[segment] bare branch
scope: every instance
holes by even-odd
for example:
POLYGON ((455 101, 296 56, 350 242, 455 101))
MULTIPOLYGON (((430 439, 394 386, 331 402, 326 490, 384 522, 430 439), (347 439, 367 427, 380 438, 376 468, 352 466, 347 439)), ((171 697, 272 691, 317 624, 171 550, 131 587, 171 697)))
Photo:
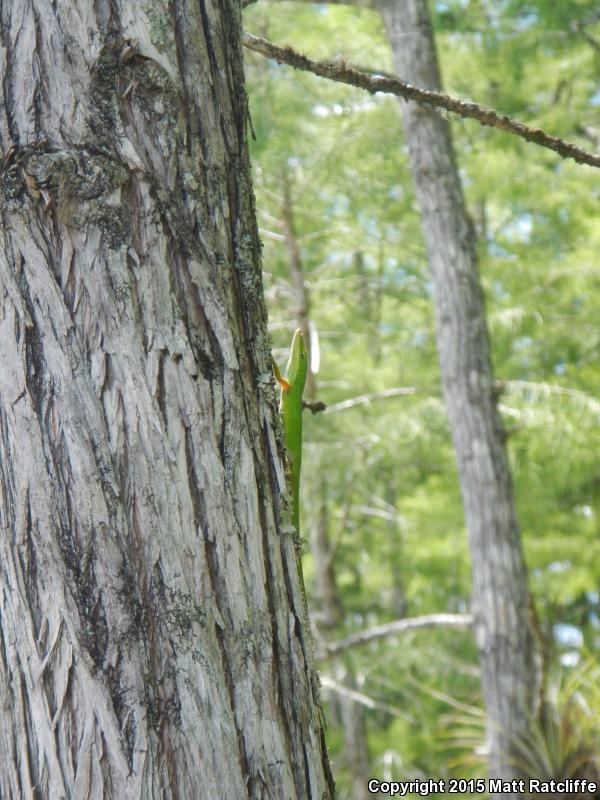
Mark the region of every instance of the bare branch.
POLYGON ((473 705, 462 703, 446 693, 435 689, 422 683, 408 674, 406 677, 407 681, 423 692, 441 701, 458 710, 463 711, 476 718, 483 718, 484 714, 482 709, 473 705))
POLYGON ((259 234, 265 239, 269 239, 274 241, 283 242, 285 241, 285 237, 281 234, 274 232, 264 228, 259 228, 259 234))
POLYGON ((321 674, 320 679, 321 684, 324 688, 349 699, 370 709, 375 709, 384 711, 392 715, 404 718, 414 723, 415 719, 405 712, 392 705, 375 700, 369 696, 348 687, 329 676, 321 674))
POLYGON ((397 635, 424 628, 441 627, 447 627, 459 629, 469 629, 473 624, 473 617, 469 614, 457 614, 441 613, 397 620, 360 631, 336 642, 329 642, 323 645, 323 649, 316 654, 316 659, 321 660, 329 656, 337 654, 348 649, 366 644, 372 641, 392 635, 397 635))
POLYGON ((307 401, 303 400, 302 405, 303 409, 309 409, 314 416, 317 413, 325 411, 327 407, 325 403, 321 401, 307 401))
POLYGON ((350 507, 352 511, 358 513, 368 516, 376 517, 382 519, 392 522, 402 522, 402 516, 395 511, 395 509, 390 510, 372 507, 373 506, 361 505, 354 505, 350 507))
POLYGON ((525 140, 555 152, 564 158, 571 158, 579 163, 598 168, 600 167, 600 157, 558 137, 552 136, 541 129, 535 128, 473 102, 459 100, 443 93, 420 89, 400 79, 367 74, 347 65, 342 59, 335 62, 321 62, 313 60, 287 46, 278 46, 264 39, 256 37, 248 33, 244 33, 244 42, 245 46, 267 57, 301 70, 307 71, 326 78, 358 87, 374 94, 378 92, 390 93, 423 106, 446 110, 465 118, 475 119, 482 125, 503 130, 525 140))
POLYGON ((600 52, 600 41, 593 36, 587 31, 584 23, 577 21, 573 21, 570 26, 571 30, 576 34, 580 35, 596 52, 600 52))
POLYGON ((355 397, 327 406, 323 413, 328 414, 349 409, 358 405, 369 405, 374 400, 384 399, 392 397, 412 395, 416 393, 415 387, 396 387, 355 397))

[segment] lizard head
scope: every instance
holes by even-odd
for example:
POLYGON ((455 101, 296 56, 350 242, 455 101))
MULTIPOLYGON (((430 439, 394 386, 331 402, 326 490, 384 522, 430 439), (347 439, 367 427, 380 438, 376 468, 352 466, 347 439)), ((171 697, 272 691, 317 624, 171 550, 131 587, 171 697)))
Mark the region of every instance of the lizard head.
POLYGON ((305 385, 308 368, 308 354, 305 346, 303 334, 301 330, 297 329, 294 335, 291 347, 289 359, 286 367, 285 376, 292 386, 296 391, 300 390, 301 395, 305 385))

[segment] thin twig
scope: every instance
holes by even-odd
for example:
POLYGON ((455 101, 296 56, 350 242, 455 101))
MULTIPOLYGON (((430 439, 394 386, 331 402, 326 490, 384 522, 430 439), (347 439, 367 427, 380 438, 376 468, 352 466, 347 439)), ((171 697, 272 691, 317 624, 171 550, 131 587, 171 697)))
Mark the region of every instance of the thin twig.
POLYGON ((244 43, 246 47, 267 57, 301 70, 311 72, 319 76, 358 87, 373 94, 378 92, 389 93, 414 101, 420 105, 445 110, 463 117, 477 120, 481 125, 500 129, 555 152, 564 158, 571 158, 579 163, 598 168, 600 167, 600 155, 594 154, 560 138, 549 134, 539 128, 535 128, 473 102, 459 100, 443 93, 420 89, 398 78, 371 75, 351 67, 341 59, 335 62, 321 62, 313 60, 287 46, 279 46, 248 33, 244 33, 244 43))
POLYGON ((323 646, 323 650, 316 655, 319 660, 357 646, 361 646, 378 639, 393 635, 401 634, 420 629, 435 627, 443 627, 459 629, 469 629, 473 624, 473 617, 469 614, 460 614, 438 613, 397 620, 360 631, 336 642, 329 642, 323 646))
POLYGON ((309 409, 314 416, 317 413, 325 411, 327 407, 325 403, 321 401, 307 401, 303 400, 302 405, 303 409, 309 409))
POLYGON ((348 409, 360 405, 370 405, 371 401, 394 397, 412 395, 416 393, 415 387, 396 387, 355 397, 327 406, 323 413, 329 414, 348 409))
POLYGON ((571 30, 576 34, 580 35, 596 52, 600 52, 600 41, 590 34, 586 29, 585 24, 578 21, 573 21, 570 26, 571 30))
POLYGON ((400 717, 412 722, 415 721, 413 717, 402 710, 392 705, 375 700, 369 696, 348 687, 329 676, 321 674, 320 681, 323 688, 334 692, 339 695, 351 700, 370 709, 374 709, 381 710, 395 716, 400 717))

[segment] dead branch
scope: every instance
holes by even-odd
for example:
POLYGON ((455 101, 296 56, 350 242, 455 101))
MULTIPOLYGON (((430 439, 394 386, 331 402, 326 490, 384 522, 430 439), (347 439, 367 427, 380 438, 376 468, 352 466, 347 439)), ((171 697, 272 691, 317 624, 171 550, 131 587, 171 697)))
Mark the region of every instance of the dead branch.
POLYGON ((320 660, 354 647, 361 646, 373 641, 393 635, 397 635, 424 628, 441 627, 460 629, 469 629, 473 624, 473 617, 469 614, 458 614, 440 613, 402 619, 369 628, 352 634, 336 642, 321 643, 323 649, 315 655, 320 660))
POLYGON ((354 68, 341 59, 335 62, 325 62, 315 61, 287 46, 278 46, 268 41, 244 32, 244 43, 246 47, 276 61, 319 76, 358 87, 372 94, 380 92, 393 94, 415 102, 421 105, 444 110, 465 118, 475 119, 482 125, 503 130, 527 141, 555 152, 564 158, 571 158, 578 163, 600 168, 600 155, 591 153, 572 143, 516 120, 473 102, 460 100, 440 92, 420 89, 398 78, 369 74, 354 68))

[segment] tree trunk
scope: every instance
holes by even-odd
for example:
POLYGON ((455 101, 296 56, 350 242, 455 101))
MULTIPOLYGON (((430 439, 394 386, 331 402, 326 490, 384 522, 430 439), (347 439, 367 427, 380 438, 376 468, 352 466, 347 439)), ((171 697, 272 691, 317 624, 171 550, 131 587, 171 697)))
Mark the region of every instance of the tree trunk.
MULTIPOLYGON (((522 553, 502 424, 496 406, 483 295, 480 287, 474 233, 466 210, 456 166, 448 122, 436 112, 401 101, 402 112, 435 292, 438 351, 443 387, 456 454, 473 562, 473 609, 482 670, 483 692, 488 718, 489 767, 491 776, 509 779, 520 774, 509 759, 515 738, 526 734, 535 696, 535 675, 532 638, 528 623, 527 574, 522 553)), ((425 0, 376 0, 391 42, 395 70, 401 78, 423 89, 440 89, 441 84, 432 28, 425 0)))
POLYGON ((122 2, 35 3, 30 0, 0 0, 1 73, 0 139, 4 155, 1 178, 0 289, 0 798, 328 798, 333 796, 294 544, 283 518, 284 483, 261 280, 259 249, 248 163, 239 4, 229 0, 122 2))
POLYGON ((327 481, 320 471, 317 476, 320 485, 313 481, 315 499, 320 495, 320 507, 311 531, 310 545, 313 562, 314 578, 314 598, 317 609, 317 614, 311 613, 313 620, 318 618, 320 625, 326 628, 334 628, 343 620, 344 612, 337 583, 337 577, 335 567, 336 546, 330 542, 330 526, 327 481))
MULTIPOLYGON (((369 790, 368 785, 371 772, 369 765, 366 722, 364 708, 353 698, 346 695, 339 695, 338 700, 340 707, 344 741, 344 760, 351 779, 352 800, 370 800, 374 794, 369 790)), ((353 688, 357 685, 354 675, 350 672, 346 678, 345 684, 353 688)))

